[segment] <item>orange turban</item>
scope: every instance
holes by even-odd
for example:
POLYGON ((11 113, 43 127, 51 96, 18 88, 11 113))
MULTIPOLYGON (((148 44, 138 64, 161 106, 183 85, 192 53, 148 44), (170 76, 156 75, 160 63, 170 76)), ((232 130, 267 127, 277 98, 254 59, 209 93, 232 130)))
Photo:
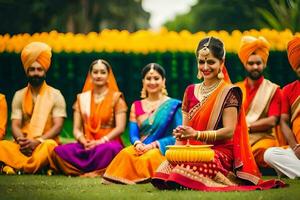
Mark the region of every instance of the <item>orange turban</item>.
POLYGON ((257 38, 250 36, 244 36, 242 39, 240 48, 238 54, 239 57, 241 61, 244 65, 245 66, 249 58, 254 52, 258 55, 260 55, 265 65, 267 62, 267 61, 269 54, 270 45, 267 40, 263 37, 261 37, 261 36, 257 38))
POLYGON ((21 59, 26 73, 29 66, 30 67, 35 61, 42 65, 43 67, 46 71, 48 70, 50 66, 52 53, 51 54, 51 49, 47 44, 40 42, 32 42, 24 47, 21 53, 21 59))
POLYGON ((295 37, 290 41, 288 43, 287 49, 288 55, 288 59, 290 63, 290 64, 295 71, 300 65, 300 39, 299 37, 295 37))

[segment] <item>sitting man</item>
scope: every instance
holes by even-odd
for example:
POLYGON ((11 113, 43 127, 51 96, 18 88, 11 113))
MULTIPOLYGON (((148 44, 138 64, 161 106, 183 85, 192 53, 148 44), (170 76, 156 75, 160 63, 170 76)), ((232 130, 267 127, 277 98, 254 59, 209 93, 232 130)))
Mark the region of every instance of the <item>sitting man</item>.
POLYGON ((296 37, 288 43, 288 58, 291 65, 299 79, 285 86, 282 91, 282 103, 280 124, 281 130, 285 138, 288 143, 288 146, 279 147, 275 147, 267 149, 264 155, 265 162, 266 162, 276 170, 279 175, 283 174, 292 179, 300 176, 300 38, 296 37))
POLYGON ((24 88, 16 92, 13 98, 12 105, 12 111, 11 115, 12 123, 12 132, 15 142, 7 141, 4 140, 0 142, 0 162, 4 163, 3 173, 12 174, 17 170, 23 171, 25 173, 35 173, 47 166, 54 167, 49 158, 54 148, 57 146, 58 136, 63 126, 64 119, 66 116, 66 105, 63 97, 59 90, 47 85, 45 81, 46 73, 50 66, 51 60, 51 49, 47 44, 39 42, 32 42, 23 49, 21 54, 21 58, 29 84, 24 88))
POLYGON ((281 92, 279 86, 264 78, 262 74, 264 69, 266 68, 267 61, 269 54, 269 50, 270 46, 266 39, 262 37, 257 38, 250 36, 244 36, 242 39, 242 43, 238 55, 247 72, 247 76, 244 81, 237 83, 238 86, 242 89, 243 95, 243 101, 248 129, 249 135, 249 140, 255 160, 258 166, 263 167, 267 167, 267 164, 264 162, 263 155, 266 149, 277 145, 276 135, 274 130, 279 121, 281 101, 281 92))

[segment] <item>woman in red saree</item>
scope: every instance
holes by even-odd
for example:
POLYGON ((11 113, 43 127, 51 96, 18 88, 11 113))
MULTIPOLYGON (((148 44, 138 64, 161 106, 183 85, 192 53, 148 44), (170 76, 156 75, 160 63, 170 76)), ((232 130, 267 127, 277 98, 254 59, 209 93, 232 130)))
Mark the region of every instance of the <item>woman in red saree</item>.
POLYGON ((239 88, 231 84, 224 64, 225 54, 224 44, 218 39, 213 37, 209 37, 200 41, 196 52, 198 63, 198 78, 203 76, 204 80, 201 84, 194 84, 187 87, 184 95, 182 111, 183 113, 183 125, 174 129, 173 133, 177 140, 176 145, 184 145, 188 143, 194 145, 209 144, 213 144, 214 157, 212 161, 208 162, 184 162, 181 164, 177 164, 167 161, 159 167, 152 180, 152 184, 159 189, 179 189, 184 188, 197 190, 210 191, 250 190, 271 188, 280 185, 284 185, 282 182, 270 181, 265 182, 261 180, 261 176, 254 159, 249 145, 247 128, 245 118, 244 111, 242 107, 242 93, 239 88))

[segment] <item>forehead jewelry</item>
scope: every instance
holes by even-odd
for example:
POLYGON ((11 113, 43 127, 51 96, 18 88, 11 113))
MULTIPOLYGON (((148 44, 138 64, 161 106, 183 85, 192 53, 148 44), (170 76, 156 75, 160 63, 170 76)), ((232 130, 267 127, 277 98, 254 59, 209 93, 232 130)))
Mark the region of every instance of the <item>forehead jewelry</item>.
POLYGON ((100 59, 99 58, 96 64, 98 65, 102 64, 102 60, 100 59))
POLYGON ((154 71, 154 64, 151 64, 150 69, 150 71, 148 72, 153 73, 154 71))
POLYGON ((208 54, 209 56, 210 51, 208 47, 210 43, 211 37, 209 37, 209 39, 207 43, 203 45, 202 49, 199 50, 199 54, 203 57, 204 57, 206 61, 208 54))

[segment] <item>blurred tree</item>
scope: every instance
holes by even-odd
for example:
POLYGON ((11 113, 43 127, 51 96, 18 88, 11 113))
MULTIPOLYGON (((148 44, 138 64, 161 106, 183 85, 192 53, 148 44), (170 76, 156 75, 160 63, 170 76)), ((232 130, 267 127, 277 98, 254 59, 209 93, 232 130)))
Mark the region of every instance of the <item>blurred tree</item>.
POLYGON ((55 29, 61 32, 65 32, 86 33, 92 31, 98 31, 105 28, 116 29, 126 29, 130 31, 135 31, 139 29, 148 28, 149 26, 148 22, 150 14, 143 10, 141 4, 141 0, 112 0, 108 1, 104 0, 48 0, 44 1, 40 0, 25 0, 21 1, 13 0, 0 0, 0 18, 3 19, 0 25, 0 34, 7 33, 13 34, 25 32, 30 33, 48 31, 55 29))
POLYGON ((229 0, 217 0, 219 1, 211 0, 198 0, 198 3, 193 6, 192 7, 190 12, 186 14, 178 16, 172 21, 166 23, 165 25, 168 29, 178 31, 186 29, 192 32, 202 31, 219 30, 224 30, 231 31, 236 29, 240 30, 257 29, 261 28, 259 21, 259 15, 256 9, 258 7, 264 8, 270 12, 270 4, 268 1, 254 0, 229 0))
POLYGON ((300 31, 300 0, 269 0, 272 10, 270 11, 264 8, 257 8, 258 13, 260 13, 262 17, 260 24, 261 27, 265 27, 272 28, 278 30, 283 30, 288 28, 294 32, 300 31))

